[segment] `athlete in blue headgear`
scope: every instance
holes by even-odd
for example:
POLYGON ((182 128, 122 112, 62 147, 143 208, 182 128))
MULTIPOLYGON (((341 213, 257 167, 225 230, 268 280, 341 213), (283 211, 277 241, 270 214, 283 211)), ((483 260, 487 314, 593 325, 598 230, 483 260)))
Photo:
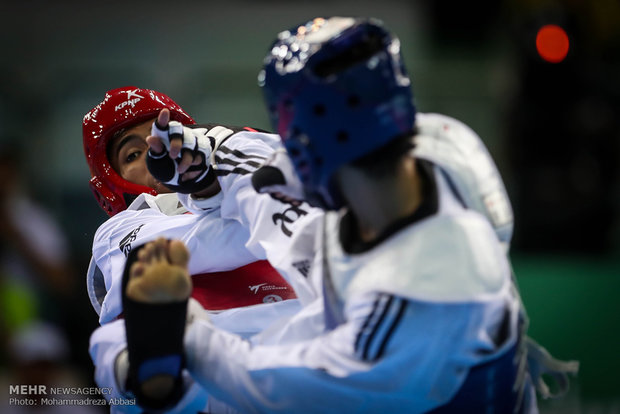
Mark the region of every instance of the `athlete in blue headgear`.
MULTIPOLYGON (((243 412, 289 412, 526 413, 537 412, 534 385, 543 369, 575 369, 538 352, 529 363, 526 349, 541 350, 525 338, 526 319, 505 253, 512 231, 512 215, 499 174, 480 140, 467 126, 446 116, 416 113, 408 77, 402 64, 399 41, 376 20, 348 18, 316 19, 279 35, 268 55, 259 78, 271 116, 292 162, 292 169, 275 159, 252 178, 257 188, 287 190, 297 178, 308 201, 327 210, 318 218, 296 221, 289 245, 270 253, 268 240, 263 245, 272 264, 286 274, 303 273, 306 283, 298 293, 306 308, 282 329, 298 335, 278 344, 249 343, 213 327, 207 320, 192 322, 184 339, 188 370, 209 392, 243 412), (312 314, 318 308, 322 324, 312 326, 303 311, 312 314), (299 261, 298 252, 312 252, 311 260, 299 261)), ((237 211, 251 230, 260 222, 261 198, 241 198, 237 211)), ((240 184, 222 182, 222 191, 238 190, 240 184)))
POLYGON ((398 138, 409 139, 413 131, 416 112, 408 78, 401 57, 399 40, 391 35, 376 21, 332 18, 328 20, 316 19, 294 30, 281 33, 268 56, 259 80, 262 84, 272 123, 282 138, 311 201, 333 209, 341 206, 344 201, 334 181, 334 174, 340 167, 374 151, 398 138))

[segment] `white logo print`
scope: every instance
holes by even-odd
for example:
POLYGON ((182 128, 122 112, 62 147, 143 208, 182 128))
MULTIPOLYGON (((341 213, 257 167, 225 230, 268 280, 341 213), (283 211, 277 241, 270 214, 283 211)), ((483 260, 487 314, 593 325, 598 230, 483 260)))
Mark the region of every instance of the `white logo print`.
POLYGON ((134 107, 136 103, 140 101, 143 97, 137 94, 138 89, 134 89, 136 90, 131 90, 124 92, 127 93, 127 101, 124 102, 120 104, 115 107, 115 111, 122 109, 128 105, 131 105, 132 109, 134 107))
POLYGON ((268 295, 263 298, 263 303, 270 303, 279 302, 283 300, 282 297, 281 297, 277 295, 271 294, 272 295, 268 295))
POLYGON ((265 285, 268 283, 263 283, 256 285, 252 286, 248 286, 251 291, 255 294, 257 294, 260 287, 265 285))
POLYGON ((127 94, 127 99, 130 100, 132 96, 138 98, 143 98, 143 97, 137 94, 138 89, 132 91, 131 90, 126 92, 127 94))

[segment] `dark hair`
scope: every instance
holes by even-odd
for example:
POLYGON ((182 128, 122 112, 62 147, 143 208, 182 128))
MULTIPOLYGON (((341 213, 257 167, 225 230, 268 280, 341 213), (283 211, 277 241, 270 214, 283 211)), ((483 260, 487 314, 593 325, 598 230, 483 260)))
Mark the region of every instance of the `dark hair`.
POLYGON ((394 174, 400 159, 411 151, 415 146, 413 141, 416 131, 412 130, 410 133, 399 136, 376 150, 352 161, 350 165, 357 169, 363 170, 366 174, 380 178, 385 176, 394 174))

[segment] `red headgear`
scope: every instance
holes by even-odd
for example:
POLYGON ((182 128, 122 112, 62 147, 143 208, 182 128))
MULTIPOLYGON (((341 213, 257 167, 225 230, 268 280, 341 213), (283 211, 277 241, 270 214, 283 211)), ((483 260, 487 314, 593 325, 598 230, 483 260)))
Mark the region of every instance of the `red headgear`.
POLYGON ((95 197, 103 209, 111 216, 126 209, 128 204, 127 197, 138 195, 142 193, 157 194, 152 188, 132 183, 122 178, 111 166, 107 153, 108 145, 116 132, 124 128, 130 128, 138 124, 157 117, 161 109, 168 108, 171 114, 171 120, 175 120, 184 124, 195 124, 194 120, 177 104, 169 97, 156 91, 129 86, 108 91, 105 96, 104 100, 85 115, 83 121, 83 146, 92 177, 89 183, 95 197))

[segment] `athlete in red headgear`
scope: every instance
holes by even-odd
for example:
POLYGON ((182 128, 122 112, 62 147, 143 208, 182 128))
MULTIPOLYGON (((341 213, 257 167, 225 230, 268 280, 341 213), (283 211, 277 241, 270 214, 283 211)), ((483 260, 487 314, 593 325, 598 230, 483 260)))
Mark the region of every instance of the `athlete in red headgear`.
MULTIPOLYGON (((184 110, 169 97, 156 91, 129 86, 108 91, 103 101, 86 114, 83 121, 83 144, 86 157, 92 177, 89 184, 97 200, 103 209, 111 216, 126 209, 129 201, 141 193, 154 194, 171 191, 154 180, 146 170, 146 163, 140 163, 145 170, 133 171, 137 176, 132 180, 123 177, 119 168, 120 164, 119 155, 120 139, 129 136, 134 129, 147 134, 152 123, 162 109, 167 108, 170 112, 171 119, 184 124, 193 124, 197 123, 184 110)), ((143 157, 147 151, 143 149, 138 156, 143 157)))
MULTIPOLYGON (((139 394, 140 381, 160 374, 181 377, 182 362, 138 353, 132 369, 132 342, 136 337, 138 342, 148 337, 166 347, 166 334, 158 335, 158 327, 167 326, 171 312, 162 311, 160 320, 147 326, 147 322, 132 323, 141 306, 123 298, 123 272, 127 258, 134 254, 133 248, 160 237, 182 240, 194 252, 188 264, 193 286, 192 297, 211 314, 211 320, 226 330, 246 336, 261 331, 274 320, 295 312, 300 308, 293 289, 266 261, 263 247, 249 239, 249 232, 236 218, 236 212, 225 206, 234 205, 227 199, 246 195, 233 193, 224 195, 220 190, 219 179, 239 175, 249 181, 252 172, 280 145, 278 136, 250 129, 208 125, 200 126, 178 105, 163 93, 131 86, 108 91, 103 101, 86 114, 83 123, 84 148, 91 175, 90 185, 99 204, 111 217, 99 227, 95 234, 87 281, 89 296, 102 325, 92 334, 90 352, 96 368, 95 380, 102 387, 111 387, 114 392, 106 397, 124 399, 139 394), (154 154, 147 170, 148 137, 152 134, 156 119, 159 128, 170 136, 162 155, 154 154), (125 322, 130 345, 127 349, 125 322), (160 179, 155 179, 151 171, 157 172, 160 179), (134 333, 134 328, 145 332, 134 333)), ((214 411, 217 404, 203 389, 187 381, 180 386, 185 391, 171 410, 181 412, 214 411)), ((273 220, 265 225, 264 232, 281 232, 283 240, 290 237, 289 228, 302 211, 286 212, 292 207, 266 196, 273 220)), ((133 411, 139 407, 128 405, 117 405, 114 410, 133 411)), ((172 398, 157 402, 147 408, 176 401, 172 398)), ((143 398, 137 402, 153 402, 143 398)))

